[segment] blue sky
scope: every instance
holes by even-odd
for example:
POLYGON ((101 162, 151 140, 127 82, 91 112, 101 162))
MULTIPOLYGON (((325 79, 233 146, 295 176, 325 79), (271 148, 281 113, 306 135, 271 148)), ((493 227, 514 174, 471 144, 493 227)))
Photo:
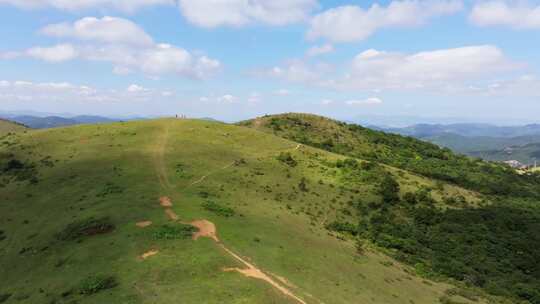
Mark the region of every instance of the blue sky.
POLYGON ((236 120, 269 113, 290 112, 311 112, 344 119, 364 117, 395 116, 434 117, 508 124, 537 122, 540 105, 540 1, 489 1, 434 0, 373 1, 257 0, 0 0, 0 111, 30 110, 43 112, 123 116, 164 116, 180 113, 195 117, 209 116, 226 120, 236 120))

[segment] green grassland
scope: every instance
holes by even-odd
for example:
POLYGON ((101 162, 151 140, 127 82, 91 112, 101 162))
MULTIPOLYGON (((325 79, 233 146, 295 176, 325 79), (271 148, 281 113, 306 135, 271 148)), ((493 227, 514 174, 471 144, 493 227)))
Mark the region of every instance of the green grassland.
POLYGON ((0 119, 0 136, 4 135, 8 133, 13 132, 23 131, 28 128, 20 124, 10 121, 2 119, 0 119))
POLYGON ((531 197, 540 198, 540 190, 538 178, 516 174, 514 170, 495 163, 490 163, 456 154, 448 149, 442 149, 436 145, 400 135, 390 134, 361 127, 353 124, 349 124, 310 114, 289 113, 280 115, 267 116, 239 123, 239 125, 246 126, 302 143, 337 153, 350 156, 383 163, 410 171, 427 177, 455 184, 459 186, 489 195, 511 195, 517 197, 531 197))
MULTIPOLYGON (((387 210, 403 215, 397 223, 407 224, 410 219, 404 202, 412 197, 421 210, 458 213, 462 210, 480 210, 498 204, 479 192, 386 165, 347 157, 248 128, 208 121, 165 119, 161 120, 80 126, 5 135, 0 147, 0 294, 1 303, 300 303, 264 281, 223 270, 243 266, 227 249, 253 264, 287 288, 306 303, 377 303, 399 304, 466 303, 516 303, 514 294, 487 295, 473 284, 430 273, 429 263, 415 265, 395 248, 380 244, 369 235, 357 234, 363 218, 376 219, 375 213, 387 210), (220 244, 208 238, 192 240, 187 222, 203 219, 216 224, 220 244), (172 222, 158 201, 166 195, 173 203, 171 210, 180 218, 172 222), (144 260, 141 256, 152 250, 158 253, 144 260), (142 228, 135 224, 150 220, 152 225, 142 228)), ((400 237, 375 225, 384 239, 400 237)))

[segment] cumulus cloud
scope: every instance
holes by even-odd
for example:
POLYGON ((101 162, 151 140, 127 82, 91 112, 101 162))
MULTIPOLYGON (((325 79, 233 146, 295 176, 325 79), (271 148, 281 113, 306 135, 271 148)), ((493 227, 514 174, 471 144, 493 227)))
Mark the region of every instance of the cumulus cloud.
POLYGON ((344 77, 338 85, 344 87, 369 89, 421 89, 440 88, 453 83, 460 83, 477 80, 494 74, 511 70, 520 66, 506 58, 501 50, 494 46, 488 45, 481 45, 431 51, 408 54, 384 52, 371 49, 358 54, 351 63, 350 73, 344 77))
POLYGON ((212 28, 222 26, 242 26, 255 23, 259 23, 273 25, 283 25, 306 20, 309 14, 318 4, 316 0, 252 0, 248 1, 242 0, 179 0, 179 6, 182 14, 189 22, 195 25, 208 28, 212 28))
POLYGON ((135 84, 133 84, 129 86, 128 87, 126 90, 127 92, 131 93, 135 93, 146 92, 150 90, 148 89, 143 87, 135 84))
POLYGON ((489 45, 480 45, 407 54, 402 53, 381 51, 371 49, 361 52, 341 68, 326 67, 325 69, 300 62, 288 63, 268 69, 266 75, 287 81, 335 89, 369 92, 379 92, 383 90, 422 90, 444 92, 450 92, 480 82, 485 82, 492 78, 522 69, 524 66, 507 58, 499 48, 489 45))
POLYGON ((74 38, 82 40, 97 41, 107 43, 122 43, 136 45, 151 45, 154 43, 152 38, 142 29, 134 23, 126 19, 106 16, 102 18, 88 17, 83 18, 73 23, 62 23, 49 25, 43 28, 41 32, 46 35, 63 38, 74 38))
POLYGON ((328 65, 324 64, 318 64, 314 66, 308 64, 300 60, 292 60, 280 66, 275 66, 271 68, 255 72, 258 75, 266 76, 278 79, 282 79, 290 82, 305 83, 318 83, 322 75, 328 72, 332 68, 328 65))
POLYGON ((78 56, 76 49, 70 44, 60 44, 55 46, 49 47, 37 47, 31 48, 26 51, 26 55, 38 59, 53 63, 67 61, 74 59, 78 56))
POLYGON ((5 53, 0 59, 12 59, 23 56, 31 57, 51 62, 59 62, 71 60, 76 58, 84 60, 107 62, 112 63, 114 74, 123 75, 138 71, 150 76, 157 76, 169 74, 198 79, 204 79, 212 76, 221 70, 221 62, 203 55, 197 55, 182 48, 164 43, 154 43, 152 38, 138 26, 127 19, 108 17, 100 18, 87 17, 79 20, 72 24, 66 23, 50 25, 42 29, 42 33, 49 35, 70 39, 83 40, 82 44, 66 43, 48 47, 34 47, 22 52, 13 52, 5 53))
POLYGON ((237 97, 234 96, 230 94, 225 94, 225 95, 218 97, 217 100, 218 102, 227 104, 234 103, 237 101, 237 97))
POLYGON ((307 52, 307 56, 312 57, 313 57, 325 54, 330 53, 334 51, 334 48, 332 44, 323 44, 325 45, 311 47, 307 52))
POLYGON ((384 7, 374 3, 370 8, 364 9, 358 6, 343 6, 330 9, 317 15, 312 18, 310 28, 307 34, 308 39, 325 38, 335 42, 350 42, 364 40, 380 29, 386 28, 414 27, 424 24, 433 17, 452 14, 459 11, 463 8, 463 4, 461 0, 407 0, 403 1, 392 1, 388 6, 384 7))
POLYGON ((106 8, 111 9, 115 9, 128 12, 132 12, 146 6, 163 5, 175 5, 175 0, 0 0, 0 5, 5 4, 12 5, 20 8, 27 9, 52 8, 71 11, 78 11, 86 9, 101 9, 106 8))
POLYGON ((482 2, 475 4, 469 17, 471 22, 479 26, 506 26, 517 29, 540 29, 540 5, 534 6, 530 5, 526 2, 518 1, 513 1, 511 2, 498 0, 496 1, 492 1, 482 2))
POLYGON ((275 95, 281 96, 285 96, 290 95, 290 91, 286 89, 279 89, 274 92, 275 95))
POLYGON ((359 100, 349 100, 345 101, 345 104, 352 106, 374 105, 382 104, 383 102, 380 98, 374 97, 370 97, 370 98, 359 100))
POLYGON ((77 85, 66 82, 48 82, 14 81, 0 80, 0 101, 7 101, 11 102, 16 101, 55 102, 118 102, 127 100, 132 101, 151 101, 161 97, 165 93, 172 93, 170 91, 163 91, 145 88, 138 85, 132 85, 124 90, 98 89, 84 85, 77 85))

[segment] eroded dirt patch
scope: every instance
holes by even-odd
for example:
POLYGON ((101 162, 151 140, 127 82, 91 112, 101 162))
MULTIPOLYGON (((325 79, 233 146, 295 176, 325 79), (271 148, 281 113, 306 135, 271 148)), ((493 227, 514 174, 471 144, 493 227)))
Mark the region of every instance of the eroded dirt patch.
POLYGON ((142 222, 138 222, 137 221, 136 226, 140 228, 144 228, 149 226, 152 225, 152 221, 140 221, 142 222))
POLYGON ((172 209, 168 208, 164 210, 166 211, 165 212, 169 219, 175 221, 176 221, 180 218, 178 216, 172 209))
POLYGON ((159 250, 155 249, 153 249, 141 255, 141 259, 145 260, 146 259, 153 256, 157 255, 159 252, 159 250))
POLYGON ((233 271, 238 272, 247 277, 256 279, 264 281, 280 291, 280 292, 289 297, 292 298, 298 302, 303 304, 307 303, 292 292, 288 289, 277 282, 260 270, 253 265, 242 260, 241 261, 248 267, 244 269, 238 268, 226 268, 222 270, 229 272, 233 271))
POLYGON ((217 236, 216 229, 215 225, 213 223, 206 220, 198 220, 190 223, 190 225, 196 227, 199 231, 193 234, 193 239, 196 240, 201 237, 205 237, 210 238, 217 242, 219 242, 219 240, 217 236))
POLYGON ((161 206, 164 207, 172 207, 173 205, 169 197, 164 196, 159 199, 160 203, 161 206))

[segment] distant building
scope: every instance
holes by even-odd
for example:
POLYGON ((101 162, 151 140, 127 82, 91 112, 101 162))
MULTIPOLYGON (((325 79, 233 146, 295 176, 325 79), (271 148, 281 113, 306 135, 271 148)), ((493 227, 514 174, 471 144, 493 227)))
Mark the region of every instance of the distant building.
POLYGON ((502 162, 508 165, 513 168, 518 169, 526 168, 527 166, 516 160, 510 160, 502 162))

